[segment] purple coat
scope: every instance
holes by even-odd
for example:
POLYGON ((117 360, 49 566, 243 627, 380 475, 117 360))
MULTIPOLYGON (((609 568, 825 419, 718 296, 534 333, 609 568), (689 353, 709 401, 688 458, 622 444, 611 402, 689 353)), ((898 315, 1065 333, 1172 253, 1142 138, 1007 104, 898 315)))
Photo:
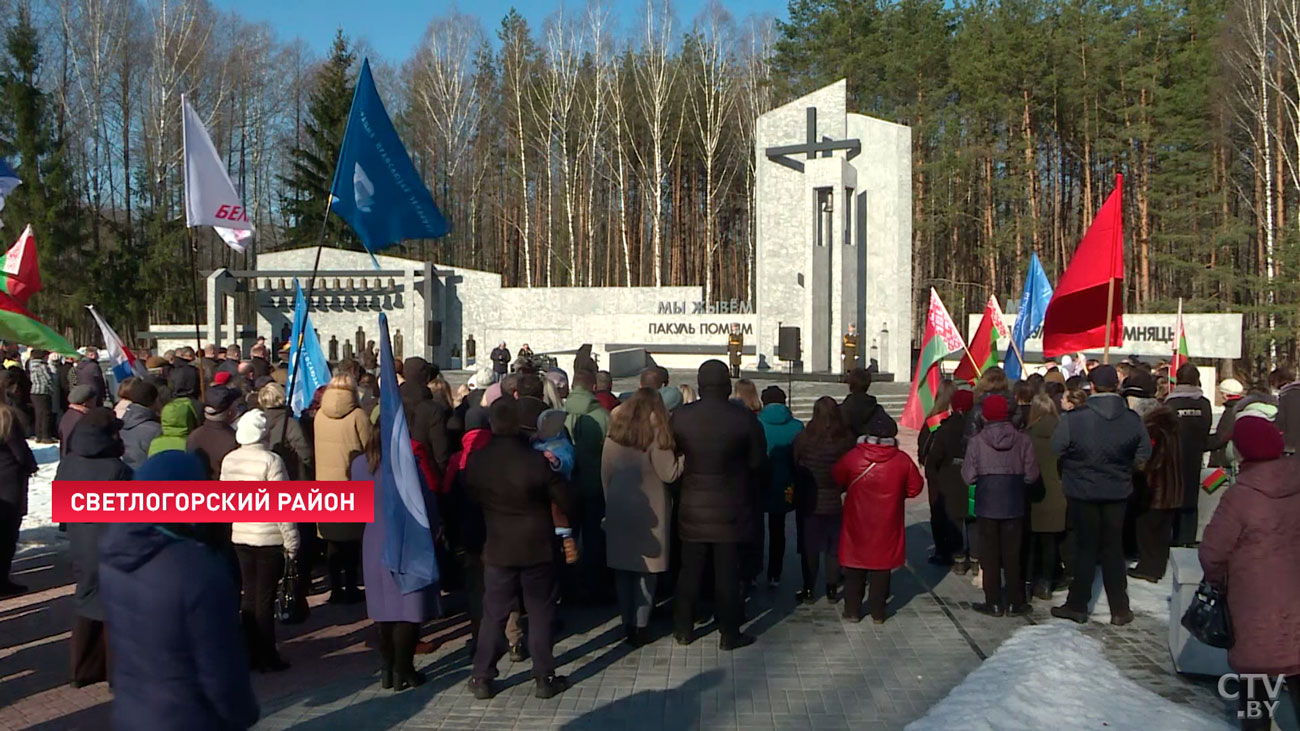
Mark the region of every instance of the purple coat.
POLYGON ((370 472, 364 455, 359 455, 351 462, 350 479, 360 481, 372 481, 376 483, 374 506, 374 521, 365 525, 362 546, 362 556, 367 614, 375 622, 395 621, 419 623, 440 615, 439 589, 437 584, 419 591, 403 594, 398 588, 389 570, 384 566, 382 557, 386 531, 383 492, 378 486, 379 474, 370 472))
POLYGON ((1026 514, 1026 486, 1038 480, 1040 475, 1031 439, 1025 434, 1020 432, 1008 421, 990 422, 968 442, 961 470, 964 481, 975 484, 975 515, 982 518, 1001 519, 1021 518, 1026 514))

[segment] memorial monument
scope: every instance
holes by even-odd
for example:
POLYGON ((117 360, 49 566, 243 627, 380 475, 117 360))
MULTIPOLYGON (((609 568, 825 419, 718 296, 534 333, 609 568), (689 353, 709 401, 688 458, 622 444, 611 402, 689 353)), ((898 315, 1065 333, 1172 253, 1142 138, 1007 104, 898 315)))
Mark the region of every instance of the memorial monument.
MULTIPOLYGON (((499 274, 381 254, 373 260, 367 253, 326 248, 322 253, 311 305, 312 322, 330 344, 331 357, 341 349, 343 357, 365 357, 381 311, 405 331, 405 350, 445 368, 463 368, 476 358, 475 334, 483 344, 505 341, 513 351, 526 341, 539 353, 568 354, 589 343, 600 365, 621 376, 638 372, 650 358, 667 367, 693 368, 710 357, 726 360, 735 348, 740 369, 783 368, 777 349, 779 327, 798 328, 803 347, 798 366, 805 372, 838 373, 854 361, 905 378, 909 372, 912 299, 910 128, 846 112, 846 83, 842 80, 762 115, 756 122, 756 300, 705 302, 701 286, 504 288, 499 274)), ((200 325, 207 342, 247 344, 259 334, 285 332, 293 311, 295 277, 307 291, 316 248, 259 252, 254 270, 219 269, 207 275, 207 323, 200 325), (250 322, 236 322, 234 302, 240 293, 254 293, 256 316, 250 322)), ((142 334, 162 349, 193 343, 194 325, 154 326, 142 334)))
POLYGON ((856 324, 858 352, 866 364, 875 356, 880 370, 906 377, 910 372, 910 341, 912 310, 911 129, 904 126, 847 111, 847 82, 841 80, 760 116, 755 135, 757 235, 756 303, 758 352, 774 362, 780 327, 798 327, 802 348, 801 359, 804 371, 840 371, 842 337, 856 324), (891 348, 888 332, 897 334, 891 348))

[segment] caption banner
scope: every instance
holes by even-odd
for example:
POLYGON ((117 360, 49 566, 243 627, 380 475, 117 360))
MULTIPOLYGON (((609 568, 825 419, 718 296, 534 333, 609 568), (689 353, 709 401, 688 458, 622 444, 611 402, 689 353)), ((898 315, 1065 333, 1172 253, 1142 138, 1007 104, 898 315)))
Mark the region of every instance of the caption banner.
POLYGON ((126 523, 145 522, 212 523, 238 522, 374 522, 374 483, 370 481, 285 481, 269 482, 213 481, 194 482, 142 481, 119 482, 55 480, 52 485, 52 518, 54 522, 126 523))

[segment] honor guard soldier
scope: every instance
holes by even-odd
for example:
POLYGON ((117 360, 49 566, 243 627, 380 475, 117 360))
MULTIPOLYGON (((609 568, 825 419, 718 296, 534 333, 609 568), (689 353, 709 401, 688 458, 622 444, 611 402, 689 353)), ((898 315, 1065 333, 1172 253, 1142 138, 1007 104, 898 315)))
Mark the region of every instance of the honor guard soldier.
POLYGON ((858 337, 855 324, 850 324, 848 331, 843 337, 842 348, 842 373, 847 376, 858 364, 858 337))
POLYGON ((740 379, 740 369, 743 347, 743 334, 740 324, 732 323, 729 334, 727 349, 729 362, 733 379, 740 379))

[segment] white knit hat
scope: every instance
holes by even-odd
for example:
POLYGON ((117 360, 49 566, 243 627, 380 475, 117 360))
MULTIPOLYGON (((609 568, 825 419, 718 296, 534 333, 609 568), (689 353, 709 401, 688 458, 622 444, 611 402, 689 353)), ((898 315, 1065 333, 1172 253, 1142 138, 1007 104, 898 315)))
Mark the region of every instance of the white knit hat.
POLYGON ((258 408, 249 411, 238 420, 236 428, 236 440, 241 445, 255 444, 261 442, 267 433, 267 421, 264 412, 258 408))
POLYGON ((1219 383, 1219 390, 1222 395, 1226 397, 1231 396, 1242 396, 1244 393, 1244 388, 1241 382, 1234 378, 1227 378, 1219 383))

